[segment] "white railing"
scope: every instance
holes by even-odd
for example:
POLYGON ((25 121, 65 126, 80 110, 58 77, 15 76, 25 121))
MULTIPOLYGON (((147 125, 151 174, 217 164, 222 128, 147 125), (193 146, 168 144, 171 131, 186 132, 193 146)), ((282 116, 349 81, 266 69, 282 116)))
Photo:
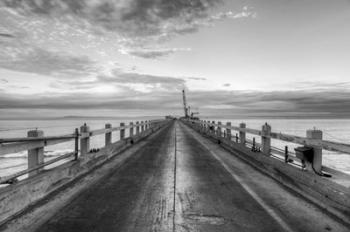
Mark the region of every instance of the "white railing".
POLYGON ((106 124, 105 128, 90 131, 88 126, 85 123, 80 129, 76 128, 74 132, 75 133, 58 136, 43 136, 43 132, 37 130, 28 132, 29 135, 35 137, 9 138, 0 138, 0 157, 7 154, 16 153, 27 150, 28 152, 28 169, 3 177, 0 177, 0 184, 4 184, 13 183, 16 179, 18 177, 26 175, 36 174, 41 169, 47 166, 62 160, 66 160, 70 158, 77 160, 79 156, 84 155, 90 152, 90 146, 89 139, 94 136, 105 134, 105 145, 108 146, 112 141, 112 132, 116 131, 120 131, 120 140, 125 139, 125 129, 130 129, 128 138, 140 135, 145 131, 164 124, 168 120, 151 120, 149 121, 144 121, 133 123, 132 121, 128 126, 121 122, 119 126, 113 128, 110 124, 106 124), (46 162, 43 161, 44 151, 44 147, 64 143, 70 141, 74 141, 74 152, 67 153, 46 162))

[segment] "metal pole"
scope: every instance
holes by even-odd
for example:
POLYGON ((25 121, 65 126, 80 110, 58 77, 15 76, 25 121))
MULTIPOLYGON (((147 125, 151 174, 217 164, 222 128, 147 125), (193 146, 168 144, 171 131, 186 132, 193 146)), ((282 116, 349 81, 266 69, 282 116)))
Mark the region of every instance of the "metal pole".
POLYGON ((79 150, 79 130, 77 127, 75 130, 75 160, 78 160, 79 150))

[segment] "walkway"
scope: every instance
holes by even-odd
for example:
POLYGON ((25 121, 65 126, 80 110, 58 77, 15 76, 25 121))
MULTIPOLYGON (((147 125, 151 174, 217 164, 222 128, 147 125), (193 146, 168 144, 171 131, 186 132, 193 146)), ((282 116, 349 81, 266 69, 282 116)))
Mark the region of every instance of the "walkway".
POLYGON ((115 170, 97 184, 92 186, 45 223, 38 231, 46 232, 53 231, 102 231, 134 231, 138 232, 155 231, 206 231, 210 232, 241 231, 349 231, 317 208, 289 192, 274 181, 260 173, 234 156, 179 122, 175 122, 169 129, 163 130, 142 149, 138 151, 122 167, 115 170))

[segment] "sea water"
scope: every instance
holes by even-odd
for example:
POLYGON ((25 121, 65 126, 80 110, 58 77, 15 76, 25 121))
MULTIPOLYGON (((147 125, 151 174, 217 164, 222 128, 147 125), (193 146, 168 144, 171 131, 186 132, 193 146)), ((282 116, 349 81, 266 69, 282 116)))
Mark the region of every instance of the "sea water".
MULTIPOLYGON (((315 128, 323 131, 323 139, 343 143, 350 143, 350 119, 220 119, 206 118, 203 120, 211 120, 220 121, 224 124, 229 121, 233 125, 238 126, 240 122, 245 122, 248 128, 256 129, 260 130, 263 124, 267 122, 271 125, 273 132, 279 132, 292 135, 302 136, 306 137, 306 130, 315 128)), ((127 125, 132 121, 150 120, 148 118, 128 119, 115 120, 99 119, 92 120, 70 119, 44 120, 0 120, 0 138, 4 138, 27 137, 27 132, 34 129, 43 130, 46 136, 63 135, 73 133, 75 128, 79 128, 83 123, 87 123, 91 130, 104 128, 107 122, 112 124, 112 126, 119 126, 122 121, 127 125)), ((8 175, 23 170, 27 169, 27 150, 21 152, 12 154, 0 155, 0 177, 8 175)), ((323 165, 330 167, 350 174, 350 154, 346 154, 324 151, 323 161, 323 165)), ((49 160, 74 150, 74 141, 64 143, 45 147, 45 161, 49 160)), ((104 146, 104 135, 95 136, 90 139, 90 148, 99 148, 104 146)), ((287 144, 291 151, 299 145, 284 142, 277 140, 272 140, 272 146, 283 149, 287 144)), ((113 133, 113 141, 119 140, 119 131, 113 133)), ((247 134, 247 138, 252 139, 253 135, 247 134)), ((255 136, 258 143, 260 142, 260 138, 255 136)), ((238 132, 232 131, 233 136, 238 132)), ((126 136, 128 136, 128 130, 126 130, 126 136)))

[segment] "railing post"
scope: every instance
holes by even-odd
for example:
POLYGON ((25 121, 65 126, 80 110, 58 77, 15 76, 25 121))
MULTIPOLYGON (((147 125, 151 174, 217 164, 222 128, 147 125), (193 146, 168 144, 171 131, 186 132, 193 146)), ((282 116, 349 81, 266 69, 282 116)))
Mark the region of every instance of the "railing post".
POLYGON ((271 151, 271 136, 270 138, 271 132, 271 126, 269 124, 265 123, 262 127, 262 133, 261 137, 262 147, 262 152, 267 155, 270 155, 271 151))
POLYGON ((217 134, 218 137, 221 137, 222 135, 221 125, 222 125, 221 121, 218 121, 217 134))
MULTIPOLYGON (((314 156, 312 166, 315 172, 321 173, 322 169, 322 148, 318 146, 312 146, 312 147, 314 151, 314 156)), ((314 130, 307 130, 307 138, 313 141, 321 141, 323 138, 323 132, 320 130, 312 129, 314 130)))
MULTIPOLYGON (((80 140, 80 144, 81 156, 85 155, 85 154, 89 153, 90 147, 90 138, 89 136, 85 138, 81 138, 80 140)), ((80 127, 80 132, 82 136, 83 136, 89 133, 89 128, 86 124, 86 122, 84 125, 80 127)))
POLYGON ((129 137, 132 137, 134 134, 134 130, 133 126, 134 126, 133 122, 131 122, 129 123, 130 127, 129 132, 129 137))
POLYGON ((79 130, 80 129, 76 128, 74 134, 75 132, 75 160, 77 160, 79 155, 79 130))
MULTIPOLYGON (((232 137, 231 133, 231 129, 230 128, 226 128, 226 135, 227 139, 231 141, 231 137, 232 137)), ((227 127, 231 127, 231 122, 227 122, 226 125, 227 127)))
POLYGON ((289 155, 288 146, 285 146, 285 163, 288 163, 289 155))
POLYGON ((150 120, 149 123, 149 128, 153 133, 153 120, 150 120))
POLYGON ((141 121, 141 133, 144 132, 144 121, 141 121))
MULTIPOLYGON (((107 146, 112 143, 112 132, 109 132, 105 133, 105 146, 107 146)), ((112 125, 108 123, 109 124, 105 124, 105 129, 109 129, 112 128, 112 125)))
POLYGON ((121 127, 124 127, 125 125, 126 124, 122 122, 121 124, 120 122, 120 128, 121 126, 120 133, 120 140, 124 139, 125 137, 125 129, 121 127))
MULTIPOLYGON (((244 131, 240 131, 239 134, 240 143, 244 145, 246 142, 246 132, 244 131)), ((245 129, 246 128, 246 124, 244 123, 240 123, 239 126, 241 129, 245 129)))
MULTIPOLYGON (((210 126, 212 127, 211 133, 215 135, 215 131, 216 133, 215 129, 215 125, 210 126)), ((212 121, 212 124, 215 124, 215 121, 212 121)))
MULTIPOLYGON (((34 168, 38 165, 43 163, 44 161, 44 147, 41 147, 37 148, 28 150, 28 169, 34 168)), ((42 137, 44 136, 44 132, 40 130, 32 130, 27 132, 28 137, 42 137)), ((38 173, 39 173, 40 170, 36 170, 36 171, 31 172, 30 171, 29 176, 32 176, 38 173)))
POLYGON ((140 132, 139 121, 136 121, 136 135, 139 135, 140 132))

